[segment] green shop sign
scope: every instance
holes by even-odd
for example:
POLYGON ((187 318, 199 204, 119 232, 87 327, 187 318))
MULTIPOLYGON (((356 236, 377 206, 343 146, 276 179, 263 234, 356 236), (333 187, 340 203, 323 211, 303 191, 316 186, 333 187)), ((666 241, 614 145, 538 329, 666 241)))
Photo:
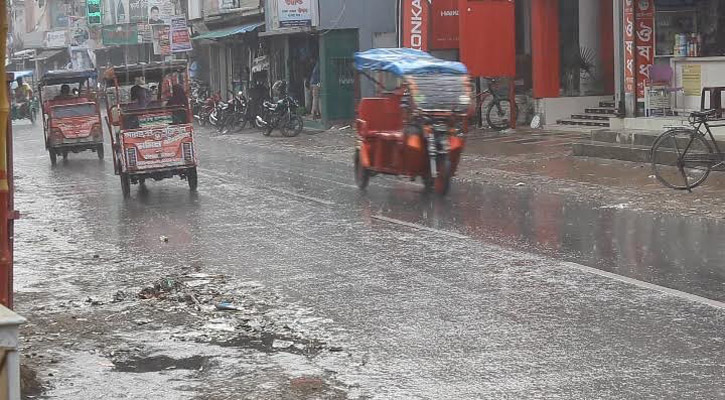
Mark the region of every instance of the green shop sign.
POLYGON ((126 25, 104 26, 102 30, 102 40, 104 45, 107 46, 130 45, 139 44, 139 39, 138 28, 136 24, 130 24, 126 25))

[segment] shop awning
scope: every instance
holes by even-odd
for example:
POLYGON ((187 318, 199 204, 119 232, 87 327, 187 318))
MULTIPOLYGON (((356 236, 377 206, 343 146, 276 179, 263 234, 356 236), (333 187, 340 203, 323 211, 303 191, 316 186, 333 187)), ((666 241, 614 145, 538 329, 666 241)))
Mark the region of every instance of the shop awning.
POLYGON ((256 22, 234 27, 218 30, 210 31, 199 35, 193 38, 195 40, 207 39, 208 40, 213 40, 222 38, 238 34, 251 32, 264 25, 264 22, 256 22))
POLYGON ((67 49, 57 49, 53 50, 44 50, 37 53, 33 60, 38 61, 43 61, 54 57, 62 53, 67 53, 67 49))

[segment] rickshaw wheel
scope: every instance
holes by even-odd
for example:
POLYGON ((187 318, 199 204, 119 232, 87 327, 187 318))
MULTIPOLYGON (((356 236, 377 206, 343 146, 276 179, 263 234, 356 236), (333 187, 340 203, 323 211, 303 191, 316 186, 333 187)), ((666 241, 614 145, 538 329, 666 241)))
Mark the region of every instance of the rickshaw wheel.
POLYGON ((28 111, 28 117, 31 122, 31 124, 35 125, 36 121, 36 114, 32 108, 32 106, 28 111))
POLYGON ((434 189, 437 194, 443 196, 447 194, 450 188, 451 174, 451 162, 448 156, 439 157, 437 161, 437 176, 434 181, 433 184, 434 189))
POLYGON ((67 161, 68 159, 68 153, 67 151, 63 151, 62 156, 64 161, 67 161))
POLYGON ((104 148, 102 144, 99 144, 96 150, 99 161, 104 159, 104 148))
POLYGON ((437 194, 443 196, 447 194, 450 188, 451 172, 451 164, 450 159, 446 156, 439 156, 436 162, 437 168, 437 176, 434 180, 431 176, 423 177, 423 183, 424 183, 426 192, 431 192, 433 191, 437 194))
POLYGON ((362 165, 360 159, 360 151, 358 148, 355 153, 354 165, 355 167, 355 180, 357 185, 359 189, 363 190, 367 187, 369 182, 370 174, 369 170, 362 165))
POLYGON ((124 198, 126 198, 130 196, 130 187, 131 185, 130 178, 127 173, 120 173, 121 187, 124 198))
POLYGON ((191 191, 196 191, 198 186, 198 181, 197 172, 196 168, 193 168, 187 171, 186 177, 189 187, 191 191))
POLYGON ((53 150, 49 150, 49 155, 51 163, 52 166, 56 165, 57 161, 57 157, 55 152, 53 150))

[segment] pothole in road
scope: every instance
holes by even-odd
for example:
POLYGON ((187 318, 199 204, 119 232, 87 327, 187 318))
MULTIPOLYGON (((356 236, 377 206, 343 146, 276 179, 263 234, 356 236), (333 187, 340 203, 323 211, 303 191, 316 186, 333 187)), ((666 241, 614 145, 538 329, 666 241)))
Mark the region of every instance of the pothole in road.
POLYGON ((166 370, 193 370, 198 371, 206 368, 210 363, 209 357, 203 356, 195 356, 179 359, 175 359, 161 354, 160 356, 132 358, 127 360, 117 360, 113 361, 116 371, 121 372, 141 373, 156 372, 166 370))
POLYGON ((273 353, 282 352, 313 357, 321 352, 325 344, 313 340, 301 339, 293 339, 270 333, 263 333, 259 335, 240 334, 225 340, 214 340, 210 343, 216 345, 223 347, 235 347, 255 350, 269 354, 273 353))

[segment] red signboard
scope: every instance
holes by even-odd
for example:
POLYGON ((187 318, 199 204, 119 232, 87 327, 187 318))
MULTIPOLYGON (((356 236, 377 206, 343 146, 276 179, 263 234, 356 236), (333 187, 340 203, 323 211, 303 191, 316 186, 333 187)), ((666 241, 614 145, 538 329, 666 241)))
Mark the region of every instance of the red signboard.
POLYGON ((515 61, 515 5, 513 0, 460 0, 460 59, 468 68, 471 76, 488 77, 514 77, 516 72, 515 61))
POLYGON ((458 0, 435 0, 430 4, 431 12, 430 49, 437 50, 457 49, 459 46, 459 13, 458 0))
POLYGON ((644 86, 650 81, 650 71, 654 61, 654 10, 655 6, 653 0, 637 0, 635 6, 635 28, 636 60, 636 72, 637 94, 638 99, 644 99, 644 86))
POLYGON ((635 40, 634 31, 635 23, 634 0, 624 0, 624 33, 625 63, 625 93, 635 93, 635 40))
POLYGON ((428 51, 429 47, 429 12, 430 12, 428 0, 402 0, 402 9, 401 38, 402 46, 419 50, 428 51))

